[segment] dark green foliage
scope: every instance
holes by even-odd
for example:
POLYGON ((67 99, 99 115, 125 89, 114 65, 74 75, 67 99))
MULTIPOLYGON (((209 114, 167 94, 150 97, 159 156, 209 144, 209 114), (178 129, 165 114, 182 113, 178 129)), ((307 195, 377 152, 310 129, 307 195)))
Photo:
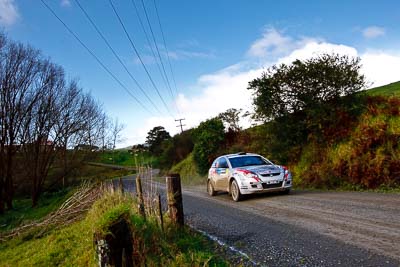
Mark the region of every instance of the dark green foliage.
POLYGON ((351 59, 347 56, 341 56, 336 54, 330 55, 326 54, 303 61, 299 60, 294 61, 291 65, 282 64, 278 66, 273 66, 263 73, 261 78, 257 78, 249 83, 249 89, 254 90, 254 104, 256 108, 256 114, 258 118, 269 120, 277 118, 301 111, 308 110, 315 110, 328 103, 335 104, 338 99, 342 96, 350 95, 364 88, 365 84, 365 77, 359 73, 361 67, 359 58, 351 59))
POLYGON ((146 139, 146 144, 150 145, 149 146, 149 150, 152 154, 156 156, 160 156, 162 152, 162 148, 161 144, 166 140, 171 138, 170 134, 166 131, 164 127, 160 126, 157 126, 148 132, 148 135, 146 139))
POLYGON ((236 132, 240 131, 241 129, 241 127, 239 125, 240 116, 239 116, 242 111, 242 109, 230 108, 224 112, 220 113, 217 117, 223 121, 224 124, 225 122, 226 129, 236 132))
POLYGON ((194 159, 198 167, 200 174, 205 174, 207 171, 213 159, 217 156, 217 152, 221 147, 223 143, 224 139, 224 126, 222 120, 217 118, 213 118, 205 121, 200 124, 193 132, 194 140, 194 146, 193 153, 194 159))
POLYGON ((347 122, 354 120, 362 108, 363 95, 354 94, 365 86, 365 78, 359 72, 361 66, 359 58, 351 59, 347 56, 331 55, 324 55, 303 61, 297 60, 290 65, 282 64, 278 66, 274 66, 263 73, 261 77, 249 82, 249 89, 254 90, 254 103, 256 110, 255 118, 261 119, 267 122, 264 128, 265 144, 268 144, 268 154, 272 154, 272 158, 284 163, 296 161, 300 155, 302 148, 307 142, 314 141, 324 145, 343 135, 342 130, 346 132, 349 124, 341 125, 337 123, 337 116, 343 116, 347 122))
POLYGON ((168 169, 179 162, 186 158, 190 154, 193 149, 194 144, 193 143, 192 130, 188 130, 178 134, 177 134, 170 139, 165 140, 162 145, 162 153, 160 159, 160 163, 161 167, 168 169))

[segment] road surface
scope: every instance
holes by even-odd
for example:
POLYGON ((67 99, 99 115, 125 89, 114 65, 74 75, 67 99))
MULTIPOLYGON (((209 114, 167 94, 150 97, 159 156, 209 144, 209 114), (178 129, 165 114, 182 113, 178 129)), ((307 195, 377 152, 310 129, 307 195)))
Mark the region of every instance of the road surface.
MULTIPOLYGON (((352 192, 315 192, 295 191, 289 195, 269 194, 251 196, 240 202, 233 202, 227 194, 219 194, 214 197, 209 197, 205 191, 205 187, 184 187, 183 203, 186 223, 192 227, 203 232, 245 254, 257 265, 262 266, 400 266, 400 194, 387 194, 352 192)), ((129 187, 133 185, 128 178, 126 182, 129 187)))

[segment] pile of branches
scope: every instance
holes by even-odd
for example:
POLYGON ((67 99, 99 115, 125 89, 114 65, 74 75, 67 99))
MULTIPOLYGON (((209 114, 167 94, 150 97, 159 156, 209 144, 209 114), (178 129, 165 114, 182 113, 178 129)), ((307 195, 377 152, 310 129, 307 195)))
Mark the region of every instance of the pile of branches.
POLYGON ((13 229, 13 230, 2 235, 0 235, 0 240, 2 241, 31 232, 36 233, 34 237, 41 237, 48 229, 52 228, 52 229, 61 227, 67 225, 82 219, 93 204, 99 197, 103 190, 103 186, 95 185, 89 182, 84 182, 71 197, 66 200, 55 212, 51 213, 42 219, 28 223, 13 229))

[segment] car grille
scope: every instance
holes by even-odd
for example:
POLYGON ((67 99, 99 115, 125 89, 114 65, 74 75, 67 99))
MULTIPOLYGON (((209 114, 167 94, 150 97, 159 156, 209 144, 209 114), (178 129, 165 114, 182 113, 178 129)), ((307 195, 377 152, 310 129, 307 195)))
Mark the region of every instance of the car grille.
POLYGON ((271 173, 265 174, 261 174, 261 176, 265 177, 269 177, 278 176, 282 173, 279 172, 277 173, 271 173))
POLYGON ((262 183, 263 189, 267 189, 272 188, 282 187, 283 182, 281 182, 274 184, 270 184, 262 183))

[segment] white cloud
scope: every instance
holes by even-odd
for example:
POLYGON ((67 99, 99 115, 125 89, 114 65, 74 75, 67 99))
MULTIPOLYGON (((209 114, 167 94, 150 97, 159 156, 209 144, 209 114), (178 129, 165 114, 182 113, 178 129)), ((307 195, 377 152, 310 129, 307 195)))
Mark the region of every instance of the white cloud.
POLYGON ((14 1, 15 0, 0 0, 0 25, 5 26, 10 26, 14 24, 20 16, 16 5, 14 1))
MULTIPOLYGON (((202 121, 215 116, 219 113, 231 108, 242 108, 249 111, 252 111, 252 98, 251 91, 247 90, 248 82, 257 77, 259 77, 263 70, 275 64, 286 63, 290 63, 296 59, 305 59, 313 57, 323 53, 336 53, 353 57, 360 57, 363 66, 361 71, 365 74, 368 81, 372 83, 374 87, 386 84, 400 80, 400 76, 398 72, 400 68, 400 54, 384 51, 368 51, 361 53, 355 48, 348 45, 331 43, 317 38, 311 38, 283 36, 277 31, 269 29, 267 34, 263 34, 264 41, 257 40, 250 48, 248 54, 251 50, 251 58, 210 74, 199 77, 193 88, 197 90, 197 95, 187 95, 182 93, 177 97, 176 102, 185 119, 184 124, 188 124, 185 128, 195 127, 202 121), (282 44, 286 46, 285 50, 279 51, 280 56, 272 61, 263 57, 272 51, 276 51, 275 45, 282 44), (274 42, 267 42, 265 36, 273 36, 274 42), (263 69, 259 64, 260 60, 264 60, 263 69), (287 43, 290 39, 292 44, 287 43)), ((136 130, 136 136, 146 136, 148 131, 155 126, 162 125, 173 135, 179 131, 173 118, 164 116, 148 118, 143 126, 136 130)), ((243 126, 250 126, 248 122, 243 126)))
POLYGON ((61 6, 64 7, 70 7, 71 5, 71 4, 70 0, 61 0, 61 6))
POLYGON ((290 54, 277 60, 277 64, 283 63, 288 64, 292 62, 297 59, 304 60, 310 58, 315 57, 322 54, 330 54, 334 53, 343 55, 347 55, 353 57, 357 57, 358 53, 356 49, 352 47, 344 45, 340 45, 324 42, 320 42, 312 40, 306 43, 301 47, 292 51, 290 54))
POLYGON ((291 37, 283 35, 274 28, 266 28, 261 38, 257 40, 252 44, 247 52, 248 56, 255 57, 264 58, 268 56, 277 56, 290 50, 293 45, 293 41, 291 37))
MULTIPOLYGON (((246 88, 249 81, 261 75, 262 69, 257 69, 245 71, 239 71, 240 66, 232 66, 215 73, 201 76, 195 86, 200 91, 198 95, 192 96, 188 96, 182 93, 177 96, 176 103, 182 115, 186 120, 182 123, 186 125, 184 129, 196 127, 200 122, 213 117, 230 108, 241 108, 245 110, 251 110, 251 92, 246 88)), ((178 118, 177 114, 175 118, 166 115, 148 118, 142 125, 142 127, 129 131, 135 133, 135 136, 139 136, 143 138, 135 139, 144 141, 148 131, 154 127, 161 125, 172 135, 180 132, 180 128, 175 126, 179 124, 174 120, 178 118)), ((241 122, 243 126, 247 127, 251 125, 247 119, 241 122)))
POLYGON ((386 32, 384 28, 376 26, 371 26, 362 30, 362 33, 364 37, 370 39, 385 35, 385 31, 386 32))
MULTIPOLYGON (((177 50, 175 51, 170 51, 168 52, 168 56, 171 58, 169 59, 178 60, 188 59, 199 58, 215 58, 215 57, 214 53, 210 52, 189 51, 187 50, 177 50)), ((167 53, 163 53, 166 55, 167 53)))
POLYGON ((400 76, 399 72, 400 66, 400 54, 393 54, 387 53, 383 51, 368 51, 360 55, 362 60, 361 62, 363 66, 363 71, 368 81, 372 83, 372 87, 379 86, 398 81, 400 81, 400 76))

